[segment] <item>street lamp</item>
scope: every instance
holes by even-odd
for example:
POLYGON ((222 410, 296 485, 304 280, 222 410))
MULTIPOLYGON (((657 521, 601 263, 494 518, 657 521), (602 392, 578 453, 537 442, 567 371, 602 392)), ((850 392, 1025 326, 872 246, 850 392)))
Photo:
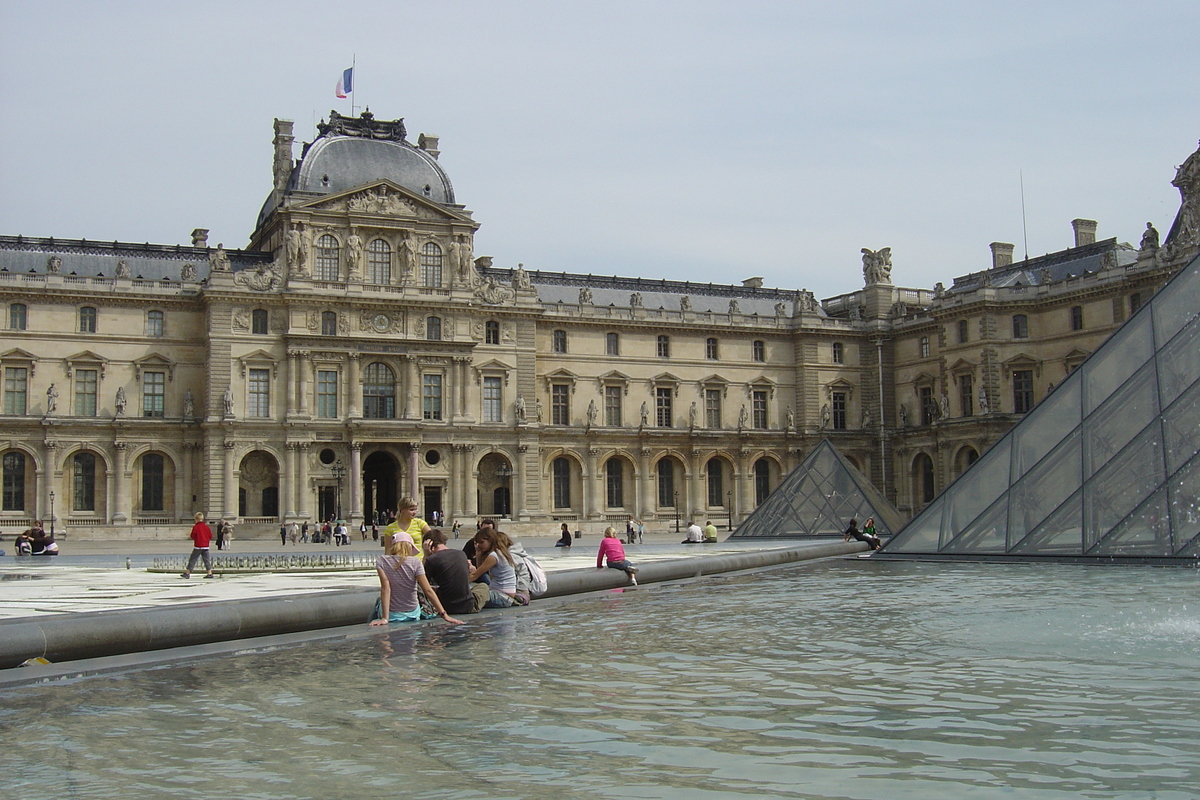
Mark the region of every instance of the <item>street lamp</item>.
POLYGON ((55 533, 55 515, 54 508, 55 494, 54 490, 50 490, 49 494, 50 508, 50 537, 53 538, 55 533))
POLYGON ((332 473, 336 479, 337 483, 336 502, 336 507, 337 513, 336 517, 339 522, 342 518, 341 493, 342 487, 342 481, 346 473, 346 468, 342 460, 339 458, 331 468, 332 473))
POLYGON ((504 483, 505 492, 503 496, 504 503, 502 509, 498 510, 499 514, 504 517, 510 516, 511 512, 511 499, 510 480, 513 474, 511 467, 505 462, 495 469, 495 473, 504 483))
POLYGON ((680 530, 680 518, 678 496, 678 491, 674 491, 674 504, 676 520, 675 521, 675 528, 677 534, 680 530))
POLYGON ((731 491, 727 491, 727 502, 728 526, 728 530, 732 531, 732 508, 731 491))

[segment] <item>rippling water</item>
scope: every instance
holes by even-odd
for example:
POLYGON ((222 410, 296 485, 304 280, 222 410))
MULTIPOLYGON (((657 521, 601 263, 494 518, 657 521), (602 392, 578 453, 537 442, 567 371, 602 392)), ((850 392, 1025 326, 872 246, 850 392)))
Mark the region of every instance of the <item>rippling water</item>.
POLYGON ((603 595, 482 620, 457 629, 429 626, 124 674, 0 694, 2 795, 51 797, 438 798, 887 798, 1195 798, 1200 790, 1200 597, 1196 570, 1028 565, 950 565, 833 561, 788 569, 603 595))

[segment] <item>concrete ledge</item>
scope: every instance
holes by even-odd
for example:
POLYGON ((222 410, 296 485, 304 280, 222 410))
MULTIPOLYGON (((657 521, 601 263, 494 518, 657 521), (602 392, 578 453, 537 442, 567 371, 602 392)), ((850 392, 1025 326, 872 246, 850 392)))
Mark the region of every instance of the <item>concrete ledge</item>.
MULTIPOLYGON (((0 669, 12 668, 35 656, 57 663, 67 661, 360 624, 365 624, 378 593, 375 588, 306 594, 294 597, 217 602, 121 611, 91 612, 0 622, 0 669)), ((641 584, 675 580, 851 554, 865 550, 866 544, 836 542, 709 557, 700 556, 641 565, 637 576, 641 584)), ((547 598, 628 586, 629 582, 624 572, 605 568, 549 573, 547 598)))

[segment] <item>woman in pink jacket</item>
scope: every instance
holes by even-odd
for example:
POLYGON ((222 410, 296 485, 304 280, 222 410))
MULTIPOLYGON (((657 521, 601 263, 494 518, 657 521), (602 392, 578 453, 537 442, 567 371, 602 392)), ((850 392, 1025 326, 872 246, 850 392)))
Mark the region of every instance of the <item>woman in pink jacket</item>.
POLYGON ((598 551, 597 562, 597 568, 603 568, 605 558, 607 558, 607 567, 624 571, 629 577, 633 585, 637 586, 636 574, 638 568, 629 563, 626 559, 622 544, 613 527, 606 528, 598 551))

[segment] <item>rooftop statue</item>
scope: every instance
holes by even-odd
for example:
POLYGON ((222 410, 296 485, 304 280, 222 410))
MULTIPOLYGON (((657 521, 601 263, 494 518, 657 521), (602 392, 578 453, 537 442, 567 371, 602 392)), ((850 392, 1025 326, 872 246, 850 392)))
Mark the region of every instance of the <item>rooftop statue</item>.
POLYGON ((883 283, 891 284, 890 274, 892 266, 890 255, 890 247, 886 247, 876 251, 861 247, 864 279, 867 285, 883 283))
POLYGON ((357 118, 340 115, 336 110, 331 110, 328 122, 323 121, 317 125, 320 136, 347 136, 363 138, 399 141, 406 140, 406 131, 403 118, 393 121, 375 120, 374 115, 367 109, 357 118))

